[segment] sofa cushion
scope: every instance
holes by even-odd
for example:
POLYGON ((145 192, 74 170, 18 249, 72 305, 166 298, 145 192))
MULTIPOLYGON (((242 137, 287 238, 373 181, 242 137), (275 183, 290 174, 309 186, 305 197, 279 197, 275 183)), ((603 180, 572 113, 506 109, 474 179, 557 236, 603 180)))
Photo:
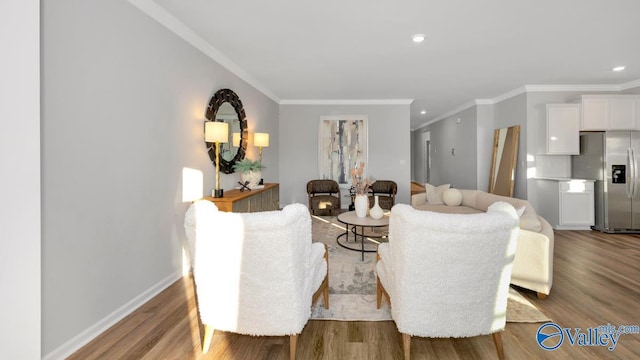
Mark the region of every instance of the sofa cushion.
POLYGON ((471 207, 463 206, 448 206, 444 204, 435 204, 425 203, 427 204, 416 205, 413 207, 419 210, 423 210, 428 211, 443 213, 465 214, 469 214, 482 213, 482 211, 476 209, 471 207))
POLYGON ((426 183, 425 186, 427 202, 431 204, 444 204, 442 199, 444 191, 450 188, 450 184, 446 184, 438 186, 437 187, 433 185, 426 183))
POLYGON ((520 199, 497 195, 484 192, 478 192, 476 200, 476 208, 485 212, 492 203, 499 201, 503 201, 509 203, 517 209, 524 207, 525 209, 524 213, 520 218, 520 228, 523 229, 538 232, 542 231, 542 225, 538 218, 537 214, 528 201, 520 199))

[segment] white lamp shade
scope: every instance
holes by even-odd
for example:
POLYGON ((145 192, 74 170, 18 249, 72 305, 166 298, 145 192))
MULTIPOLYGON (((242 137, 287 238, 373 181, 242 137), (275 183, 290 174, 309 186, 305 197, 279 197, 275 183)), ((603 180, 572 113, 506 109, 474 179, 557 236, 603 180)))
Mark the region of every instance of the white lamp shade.
POLYGON ((254 136, 254 146, 263 147, 268 147, 269 145, 269 134, 267 133, 255 133, 254 136))
POLYGON ((232 143, 233 147, 239 147, 240 145, 240 134, 239 132, 236 132, 232 133, 232 143))
POLYGON ((224 122, 212 121, 206 121, 205 124, 205 142, 213 142, 228 143, 228 124, 224 122))

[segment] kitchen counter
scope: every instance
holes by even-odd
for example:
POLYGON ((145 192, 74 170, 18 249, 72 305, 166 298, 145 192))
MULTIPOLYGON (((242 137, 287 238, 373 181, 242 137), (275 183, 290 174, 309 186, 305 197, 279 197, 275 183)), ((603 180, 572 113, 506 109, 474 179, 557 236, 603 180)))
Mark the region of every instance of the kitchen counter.
POLYGON ((537 183, 538 193, 539 199, 537 212, 551 224, 554 229, 559 230, 590 230, 591 226, 595 225, 595 199, 594 186, 595 180, 568 178, 539 177, 537 183))

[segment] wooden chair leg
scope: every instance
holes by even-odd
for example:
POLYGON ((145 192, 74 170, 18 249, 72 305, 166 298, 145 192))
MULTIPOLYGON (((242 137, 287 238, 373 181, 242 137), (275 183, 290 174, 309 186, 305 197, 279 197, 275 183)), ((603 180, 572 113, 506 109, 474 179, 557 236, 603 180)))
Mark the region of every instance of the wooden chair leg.
POLYGON ((214 332, 214 328, 208 325, 204 325, 204 327, 205 333, 204 333, 202 353, 205 354, 209 351, 210 346, 214 332))
MULTIPOLYGON (((327 284, 324 289, 323 293, 323 297, 325 309, 329 309, 329 288, 328 283, 327 284)), ((328 280, 326 281, 328 282, 328 280)))
POLYGON ((501 336, 501 332, 497 332, 492 334, 492 335, 496 349, 498 354, 498 358, 501 360, 504 360, 504 353, 502 341, 501 336))
POLYGON ((547 296, 548 295, 540 292, 537 292, 537 298, 541 300, 545 300, 547 296))
POLYGON ((376 296, 377 304, 377 309, 380 309, 381 307, 382 296, 383 292, 381 283, 378 277, 376 277, 377 283, 377 292, 376 296))
POLYGON ((293 334, 295 335, 290 335, 290 360, 295 360, 296 356, 297 338, 297 334, 293 334))
POLYGON ((327 245, 325 243, 325 253, 324 257, 327 264, 327 274, 324 281, 325 282, 324 286, 325 286, 323 293, 323 297, 325 308, 325 309, 329 309, 329 283, 328 285, 329 279, 328 281, 329 268, 330 264, 329 263, 329 254, 327 245))
POLYGON ((403 333, 402 332, 403 349, 404 355, 404 359, 406 360, 410 360, 410 351, 411 335, 410 335, 403 333))

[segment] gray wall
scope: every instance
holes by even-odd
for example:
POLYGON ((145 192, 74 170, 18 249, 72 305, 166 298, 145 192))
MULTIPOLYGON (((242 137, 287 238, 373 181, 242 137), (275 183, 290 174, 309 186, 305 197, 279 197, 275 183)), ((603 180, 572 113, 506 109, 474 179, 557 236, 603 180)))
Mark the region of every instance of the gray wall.
POLYGON ((430 130, 431 152, 431 184, 438 185, 448 183, 457 188, 473 189, 477 188, 477 135, 477 121, 476 107, 474 106, 424 128, 422 132, 430 130), (451 153, 455 148, 455 156, 451 153))
POLYGON ((3 54, 0 58, 0 167, 0 196, 2 203, 0 211, 0 359, 23 359, 28 360, 40 358, 40 299, 41 295, 40 236, 40 98, 40 24, 40 3, 36 0, 12 0, 0 2, 0 38, 3 54))
POLYGON ((318 178, 318 129, 321 116, 330 115, 368 115, 368 162, 365 169, 366 173, 378 179, 393 180, 398 184, 397 203, 409 203, 410 195, 410 173, 411 161, 409 124, 410 120, 409 105, 280 105, 280 151, 279 156, 281 165, 280 172, 280 197, 281 206, 293 203, 307 204, 306 184, 309 180, 318 178))
POLYGON ((493 147, 494 127, 493 122, 494 110, 493 105, 488 105, 477 105, 477 163, 477 189, 488 191, 490 175, 493 147))
MULTIPOLYGON (((213 166, 207 156, 203 138, 204 113, 209 99, 219 88, 231 88, 239 95, 245 106, 250 129, 272 134, 271 146, 264 151, 266 181, 278 181, 278 105, 204 55, 125 1, 62 1, 42 2, 43 68, 42 127, 42 316, 42 351, 53 358, 65 356, 65 352, 99 332, 137 304, 172 282, 182 274, 183 217, 188 204, 182 197, 184 167, 203 172, 205 196, 214 186, 213 166)), ((235 175, 222 175, 223 188, 230 189, 239 178, 235 175)), ((255 156, 256 150, 251 147, 249 156, 255 156)))

